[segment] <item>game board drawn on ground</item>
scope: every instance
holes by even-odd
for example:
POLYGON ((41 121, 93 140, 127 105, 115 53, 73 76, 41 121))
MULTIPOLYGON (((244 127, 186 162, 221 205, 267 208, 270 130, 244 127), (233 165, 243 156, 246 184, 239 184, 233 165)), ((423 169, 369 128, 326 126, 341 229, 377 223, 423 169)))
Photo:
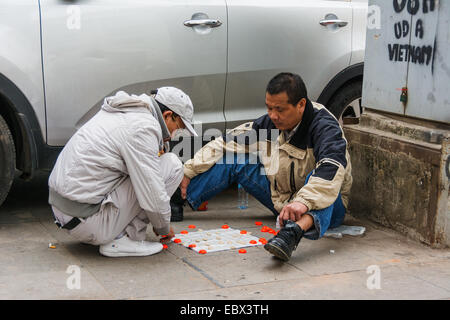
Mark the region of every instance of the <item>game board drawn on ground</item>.
POLYGON ((222 227, 221 229, 201 230, 193 232, 183 231, 172 238, 173 242, 180 244, 199 253, 207 253, 228 250, 261 245, 263 244, 258 237, 252 236, 250 232, 243 230, 222 227))

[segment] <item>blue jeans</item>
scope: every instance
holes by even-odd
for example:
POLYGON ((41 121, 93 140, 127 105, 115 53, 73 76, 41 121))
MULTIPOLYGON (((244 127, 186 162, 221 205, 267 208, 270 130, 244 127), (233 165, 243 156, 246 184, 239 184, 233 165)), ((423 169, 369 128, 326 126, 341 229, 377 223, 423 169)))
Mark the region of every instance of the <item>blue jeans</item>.
MULTIPOLYGON (((203 202, 208 200, 227 188, 233 183, 237 183, 241 184, 243 188, 277 216, 280 214, 275 209, 271 199, 270 183, 265 174, 263 166, 259 160, 251 162, 248 154, 235 154, 232 163, 227 163, 225 157, 222 162, 216 164, 207 171, 193 178, 190 183, 187 190, 187 199, 195 211, 203 202)), ((330 207, 319 210, 314 210, 307 212, 314 218, 314 228, 306 232, 304 236, 309 239, 314 240, 320 239, 328 229, 340 226, 343 222, 346 211, 339 193, 336 200, 330 207)), ((305 185, 309 179, 311 172, 307 177, 305 185)))

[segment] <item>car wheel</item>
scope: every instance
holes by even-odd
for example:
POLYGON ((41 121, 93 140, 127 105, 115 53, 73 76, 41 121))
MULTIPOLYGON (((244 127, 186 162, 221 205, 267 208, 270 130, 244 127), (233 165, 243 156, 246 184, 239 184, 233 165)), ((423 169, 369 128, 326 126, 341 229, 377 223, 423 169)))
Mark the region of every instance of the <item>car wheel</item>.
POLYGON ((354 81, 344 86, 333 96, 328 104, 328 108, 339 121, 342 126, 345 123, 354 123, 356 119, 358 122, 362 109, 361 105, 362 87, 362 81, 354 81))
POLYGON ((7 125, 2 116, 0 116, 0 206, 6 198, 12 183, 14 179, 15 169, 15 148, 13 138, 9 129, 7 125))

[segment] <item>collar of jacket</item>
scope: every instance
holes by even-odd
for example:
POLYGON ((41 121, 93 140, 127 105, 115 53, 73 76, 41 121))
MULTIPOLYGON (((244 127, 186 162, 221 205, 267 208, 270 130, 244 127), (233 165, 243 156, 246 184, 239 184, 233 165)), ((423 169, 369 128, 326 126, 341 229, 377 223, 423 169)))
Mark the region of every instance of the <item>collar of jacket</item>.
MULTIPOLYGON (((154 97, 150 96, 150 105, 153 109, 156 114, 156 118, 161 126, 163 141, 171 137, 171 135, 164 120, 161 110, 158 105, 154 97)), ((168 148, 168 143, 166 144, 165 142, 165 147, 168 148)), ((164 151, 168 152, 168 149, 164 151)))
POLYGON ((307 97, 306 101, 307 101, 301 122, 295 133, 288 142, 289 144, 293 145, 298 148, 305 150, 307 149, 308 134, 309 128, 313 119, 313 106, 310 100, 307 97))

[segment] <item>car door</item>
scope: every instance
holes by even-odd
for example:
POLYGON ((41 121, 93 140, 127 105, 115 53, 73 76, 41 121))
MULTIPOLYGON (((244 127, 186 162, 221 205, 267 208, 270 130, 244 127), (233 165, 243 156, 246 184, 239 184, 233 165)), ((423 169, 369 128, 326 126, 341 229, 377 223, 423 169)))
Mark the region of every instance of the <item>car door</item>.
POLYGON ((64 145, 74 132, 94 114, 99 110, 105 96, 115 94, 119 89, 134 94, 148 93, 160 86, 176 86, 190 95, 195 107, 194 121, 203 123, 203 129, 210 127, 220 128, 224 125, 223 106, 226 72, 226 55, 227 29, 226 8, 224 0, 197 0, 193 1, 171 0, 74 0, 70 1, 56 0, 40 0, 42 33, 42 49, 45 90, 47 129, 47 144, 57 146, 64 145))
POLYGON ((321 92, 332 78, 349 65, 351 56, 352 7, 350 1, 326 0, 227 0, 228 12, 228 71, 224 112, 227 123, 227 128, 231 128, 244 121, 254 119, 265 113, 265 89, 269 80, 279 72, 286 71, 300 74, 306 84, 310 98, 314 100, 318 98, 321 92))

